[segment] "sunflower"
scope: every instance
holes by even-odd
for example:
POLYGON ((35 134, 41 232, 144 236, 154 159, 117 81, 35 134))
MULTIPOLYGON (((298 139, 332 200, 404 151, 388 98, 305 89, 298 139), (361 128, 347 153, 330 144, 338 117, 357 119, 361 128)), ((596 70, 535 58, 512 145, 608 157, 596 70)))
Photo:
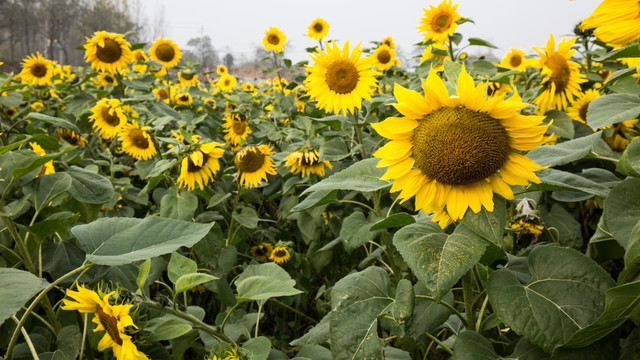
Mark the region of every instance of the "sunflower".
POLYGON ((13 118, 18 112, 17 108, 15 107, 9 107, 4 110, 4 115, 8 117, 9 118, 13 118))
POLYGON ((390 192, 401 191, 399 198, 405 201, 415 195, 415 207, 429 213, 435 213, 433 220, 444 226, 463 217, 469 207, 477 214, 483 206, 489 211, 494 211, 493 192, 513 200, 513 192, 508 185, 527 185, 529 181, 540 183, 534 172, 543 168, 517 152, 530 150, 542 144, 548 126, 541 126, 544 116, 523 116, 517 112, 527 106, 516 93, 506 100, 501 96, 486 96, 486 86, 483 82, 475 86, 472 78, 463 67, 458 79, 456 93, 450 97, 444 82, 432 71, 423 83, 424 95, 396 84, 394 92, 397 102, 394 106, 405 117, 390 117, 379 123, 372 124, 373 128, 382 136, 391 140, 373 154, 380 159, 377 167, 389 166, 382 179, 395 179, 390 192))
POLYGON ((115 33, 111 33, 104 31, 99 31, 94 33, 94 37, 88 40, 84 46, 85 50, 85 57, 87 62, 91 62, 91 67, 96 70, 102 72, 118 73, 127 68, 127 64, 131 61, 132 57, 131 47, 129 43, 124 39, 124 35, 115 33))
POLYGON ((122 150, 127 154, 132 156, 137 160, 143 159, 146 160, 150 159, 157 153, 153 142, 148 132, 148 127, 141 128, 135 121, 131 123, 127 123, 120 127, 118 134, 122 142, 122 150))
POLYGON ((287 156, 284 160, 286 161, 285 166, 287 167, 291 167, 290 172, 293 174, 297 174, 301 173, 303 177, 313 174, 324 176, 325 172, 325 167, 332 168, 332 166, 329 161, 319 161, 319 153, 317 149, 311 150, 295 151, 287 156))
POLYGON ((248 82, 243 82, 241 86, 243 90, 249 93, 255 93, 256 89, 254 85, 253 84, 248 82))
POLYGON ((514 69, 520 71, 525 71, 527 66, 529 62, 524 58, 525 53, 522 49, 512 48, 510 50, 501 61, 500 65, 507 68, 514 69))
POLYGON ((156 101, 160 101, 161 100, 168 104, 171 100, 170 93, 170 87, 169 89, 161 87, 159 87, 152 90, 155 96, 156 101))
POLYGON ((244 187, 249 188, 257 187, 263 180, 267 181, 267 174, 275 175, 276 173, 273 161, 269 156, 275 153, 269 145, 259 145, 257 146, 248 146, 239 151, 236 155, 235 160, 236 167, 238 168, 238 174, 240 178, 240 182, 244 187))
MULTIPOLYGON (((42 165, 40 171, 36 177, 42 176, 43 175, 55 173, 55 169, 53 165, 53 160, 51 160, 46 163, 42 165)), ((38 143, 34 142, 29 142, 29 144, 37 155, 42 156, 46 155, 45 151, 38 143)))
POLYGON ((266 32, 265 30, 265 35, 262 42, 265 49, 269 51, 273 50, 274 52, 279 53, 283 51, 285 43, 287 39, 285 34, 277 27, 270 27, 266 32))
POLYGON ((29 56, 23 60, 22 69, 20 73, 22 81, 34 86, 50 85, 52 83, 52 79, 54 67, 52 61, 43 58, 41 54, 38 51, 37 54, 29 56))
POLYGON ((160 63, 166 68, 172 68, 178 64, 182 55, 178 47, 172 40, 168 39, 164 39, 160 36, 153 44, 149 51, 151 59, 160 63))
POLYGON ((208 105, 211 109, 217 109, 216 100, 211 98, 207 98, 204 100, 204 104, 208 105))
POLYGON ((222 65, 218 65, 216 69, 216 73, 221 76, 227 74, 228 72, 228 70, 226 66, 221 64, 222 65))
POLYGON ((180 82, 183 86, 196 86, 200 84, 200 83, 195 72, 188 69, 185 70, 178 73, 178 77, 180 82))
POLYGON ((132 66, 133 70, 140 74, 146 72, 148 66, 147 66, 146 62, 149 60, 147 55, 143 50, 139 49, 138 49, 133 52, 133 60, 137 63, 133 65, 132 66))
POLYGON ((44 105, 42 101, 34 101, 30 106, 34 111, 38 112, 44 109, 44 105))
POLYGON ((190 190, 194 190, 196 183, 202 191, 205 185, 209 183, 220 168, 219 159, 225 151, 220 147, 224 145, 216 142, 198 144, 198 148, 187 155, 182 161, 180 175, 177 181, 178 185, 182 187, 186 187, 190 190))
POLYGON ((172 101, 175 105, 180 106, 178 105, 190 106, 193 102, 192 96, 184 89, 178 89, 177 91, 173 92, 172 93, 172 101))
POLYGON ((121 126, 127 123, 127 118, 122 108, 120 100, 114 99, 103 98, 91 109, 92 113, 89 117, 90 120, 94 121, 93 127, 99 131, 100 137, 106 140, 110 140, 114 138, 121 126))
POLYGON ((451 58, 448 54, 446 45, 434 44, 436 43, 426 46, 421 56, 420 63, 421 64, 427 61, 433 61, 432 70, 438 72, 442 72, 444 69, 443 65, 445 60, 451 60, 451 58), (441 55, 441 51, 447 52, 447 55, 441 55), (440 50, 440 53, 434 53, 433 50, 440 50))
POLYGON ((373 54, 373 58, 376 60, 375 67, 380 70, 387 70, 391 68, 395 63, 395 50, 386 45, 382 44, 377 48, 373 54))
POLYGON ((289 252, 286 247, 280 246, 276 246, 271 253, 269 257, 269 259, 278 264, 284 263, 288 261, 291 257, 290 253, 289 252))
POLYGON ((590 102, 601 96, 597 90, 590 89, 582 93, 580 93, 571 106, 567 110, 567 114, 574 120, 587 124, 587 112, 590 102))
POLYGON ((389 48, 394 49, 395 49, 395 43, 392 37, 391 36, 387 36, 382 40, 381 45, 387 45, 389 48))
POLYGON ((233 151, 237 150, 252 132, 247 120, 242 118, 241 115, 229 112, 227 112, 223 117, 224 122, 223 126, 225 134, 224 137, 225 142, 230 146, 233 151))
POLYGON ((252 247, 250 249, 252 256, 257 260, 262 261, 266 261, 270 256, 272 254, 273 248, 272 244, 264 242, 260 244, 252 247))
POLYGON ((57 140, 64 139, 68 143, 75 146, 83 146, 87 144, 87 141, 79 134, 72 130, 64 128, 59 128, 54 132, 54 136, 57 140))
POLYGON ((345 113, 349 111, 353 112, 355 108, 361 109, 362 99, 371 100, 371 88, 377 86, 375 75, 380 74, 371 68, 375 65, 375 59, 371 56, 360 58, 362 51, 358 44, 349 55, 349 41, 347 41, 342 50, 334 43, 327 44, 326 51, 318 51, 311 56, 315 63, 310 69, 310 75, 304 80, 311 99, 318 101, 318 107, 327 111, 340 112, 345 113))
POLYGON ((318 19, 313 20, 309 26, 307 30, 307 36, 316 40, 320 41, 328 34, 329 28, 329 24, 325 20, 321 18, 316 18, 318 19))
POLYGON ((92 77, 92 81, 97 87, 102 88, 110 84, 114 86, 118 86, 118 82, 117 80, 111 73, 103 72, 104 73, 99 73, 97 77, 92 77))
POLYGON ((581 91, 580 84, 587 81, 586 77, 580 73, 580 65, 569 60, 575 51, 572 47, 576 40, 575 37, 567 41, 563 38, 558 45, 558 51, 555 50, 555 41, 552 33, 545 48, 533 48, 540 56, 538 67, 542 69, 541 74, 543 77, 541 84, 541 92, 533 103, 539 107, 541 114, 552 109, 565 109, 581 91))
POLYGON ((424 9, 424 15, 420 21, 420 25, 417 27, 419 31, 424 32, 424 42, 432 41, 439 44, 442 44, 452 36, 457 26, 457 22, 461 20, 462 18, 456 11, 458 4, 452 5, 451 0, 444 0, 435 7, 431 5, 429 10, 424 9))
POLYGON ((619 46, 625 45, 640 38, 640 2, 632 0, 604 0, 594 11, 590 16, 583 20, 580 27, 582 31, 589 29, 595 28, 594 33, 597 38, 607 43, 619 46))
POLYGON ((237 83, 237 81, 235 77, 229 74, 226 74, 221 76, 219 80, 217 85, 220 90, 225 91, 231 91, 233 88, 237 83))

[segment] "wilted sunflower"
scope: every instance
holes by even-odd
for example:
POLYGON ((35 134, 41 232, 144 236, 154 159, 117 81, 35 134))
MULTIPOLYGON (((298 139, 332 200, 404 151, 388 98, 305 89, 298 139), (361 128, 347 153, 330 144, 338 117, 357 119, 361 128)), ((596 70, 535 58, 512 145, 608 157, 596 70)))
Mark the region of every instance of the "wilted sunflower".
POLYGON ((55 138, 58 140, 63 139, 68 143, 75 146, 82 146, 86 145, 87 141, 79 134, 72 130, 64 128, 58 128, 54 133, 55 138))
POLYGON ((150 135, 147 131, 148 127, 141 128, 136 122, 127 123, 122 126, 118 132, 118 134, 122 142, 122 151, 138 160, 143 159, 151 159, 156 153, 155 147, 150 135))
POLYGON ((22 69, 20 73, 21 80, 33 86, 51 85, 52 81, 53 71, 54 69, 52 61, 45 59, 38 51, 37 54, 29 56, 23 60, 22 69))
POLYGON ((267 174, 275 175, 276 173, 273 161, 269 155, 275 154, 269 145, 259 145, 257 146, 248 146, 239 151, 236 155, 235 160, 236 167, 237 167, 241 185, 247 188, 251 188, 259 186, 263 180, 267 181, 267 174))
POLYGON ((632 0, 604 0, 594 11, 590 16, 583 20, 580 27, 582 31, 587 29, 598 28, 593 32, 597 38, 607 43, 619 46, 625 45, 640 38, 640 2, 632 0))
POLYGON ((280 246, 276 246, 269 256, 269 258, 277 264, 279 264, 287 262, 291 257, 290 253, 289 252, 286 247, 280 246))
POLYGON ((386 45, 382 44, 377 48, 373 54, 373 58, 376 60, 375 67, 379 70, 386 70, 391 68, 395 63, 395 50, 386 45))
POLYGON ((224 137, 225 142, 228 144, 233 151, 237 150, 252 132, 247 120, 242 117, 238 114, 228 112, 224 114, 223 119, 224 121, 223 126, 225 134, 224 137))
POLYGON ((216 69, 216 73, 221 76, 227 74, 228 72, 228 70, 226 66, 221 64, 222 65, 218 65, 216 69))
POLYGON ((415 207, 429 213, 435 213, 434 221, 438 221, 443 228, 451 222, 462 218, 469 207, 477 214, 483 206, 489 211, 494 211, 493 191, 509 200, 514 197, 509 185, 527 185, 529 181, 540 183, 534 172, 543 168, 517 152, 530 150, 542 144, 545 131, 549 127, 540 125, 544 117, 522 115, 517 112, 527 106, 516 93, 506 100, 501 96, 487 96, 485 83, 474 85, 473 79, 463 68, 458 78, 456 95, 450 96, 443 81, 432 71, 423 83, 424 95, 396 84, 394 92, 397 102, 394 106, 405 117, 390 117, 383 121, 371 125, 379 134, 391 140, 373 154, 381 159, 377 167, 389 166, 382 179, 395 179, 390 192, 401 191, 399 198, 405 201, 415 195, 415 207))
POLYGON ((325 167, 332 168, 331 162, 325 160, 323 161, 319 161, 319 151, 315 149, 313 150, 309 150, 295 151, 287 156, 284 160, 286 161, 285 166, 287 167, 291 167, 290 172, 293 174, 297 174, 301 173, 303 177, 313 174, 324 176, 325 172, 325 167))
POLYGON ((329 28, 329 24, 324 19, 320 18, 315 18, 309 26, 307 30, 307 36, 319 41, 320 41, 328 34, 329 28))
POLYGON ((264 242, 258 245, 254 246, 253 245, 250 249, 252 256, 257 260, 262 261, 266 261, 270 256, 273 250, 273 246, 269 243, 264 242))
MULTIPOLYGON (((36 177, 43 175, 55 173, 55 169, 53 164, 53 160, 51 160, 46 163, 42 165, 40 171, 36 177)), ((42 156, 47 155, 45 151, 38 143, 34 142, 29 142, 29 144, 33 150, 38 156, 42 156)))
POLYGON ((270 27, 266 32, 265 30, 265 35, 262 42, 264 47, 267 52, 272 50, 277 53, 279 53, 283 51, 285 43, 287 39, 285 34, 277 27, 270 27))
POLYGON ((111 33, 104 31, 99 31, 94 33, 94 37, 88 40, 84 46, 85 50, 85 57, 87 62, 91 62, 91 67, 96 70, 102 72, 118 73, 127 68, 127 64, 131 61, 132 57, 131 46, 124 38, 124 34, 111 33))
POLYGON ((182 55, 178 47, 172 40, 168 39, 164 39, 160 36, 153 44, 149 51, 150 56, 152 60, 156 61, 164 65, 164 67, 171 68, 178 64, 182 55))
POLYGON ((424 15, 420 21, 420 25, 417 27, 419 31, 424 32, 424 42, 431 40, 436 43, 441 44, 449 40, 449 37, 452 36, 457 26, 457 22, 461 20, 462 18, 456 11, 458 4, 452 5, 451 0, 444 0, 435 7, 431 5, 429 10, 424 9, 424 15))
POLYGON ((575 37, 567 41, 563 38, 558 45, 558 51, 555 50, 555 41, 552 33, 545 48, 533 48, 540 56, 538 67, 542 69, 541 74, 543 77, 541 84, 541 92, 533 103, 539 107, 541 114, 552 109, 565 109, 581 91, 580 84, 587 81, 586 77, 580 72, 580 65, 574 62, 569 60, 575 51, 572 47, 576 40, 575 37))
POLYGON ((190 190, 194 190, 196 183, 202 191, 205 185, 211 181, 220 168, 219 159, 224 154, 224 149, 220 148, 223 144, 215 142, 200 144, 198 148, 190 153, 182 160, 181 165, 180 175, 177 180, 177 184, 182 187, 186 187, 190 190))
POLYGON ((500 65, 507 68, 514 69, 520 71, 525 71, 529 62, 529 61, 524 58, 525 53, 522 49, 512 48, 510 50, 501 61, 500 65))
POLYGON ((120 100, 114 99, 103 98, 91 109, 92 113, 89 117, 90 120, 94 121, 93 127, 99 131, 100 137, 106 140, 110 140, 114 138, 120 128, 127 123, 127 118, 121 104, 120 100))
POLYGON ((237 83, 237 81, 235 77, 229 74, 226 74, 221 76, 217 84, 217 86, 220 90, 225 91, 231 91, 233 88, 237 83))
POLYGON ((334 43, 327 44, 326 51, 318 51, 311 56, 315 64, 309 69, 310 75, 304 80, 311 99, 319 101, 317 106, 322 109, 339 113, 353 112, 355 108, 361 109, 362 99, 371 100, 371 88, 377 86, 375 75, 380 74, 372 69, 376 60, 370 56, 360 58, 362 51, 358 44, 349 54, 349 41, 347 41, 342 50, 334 43))

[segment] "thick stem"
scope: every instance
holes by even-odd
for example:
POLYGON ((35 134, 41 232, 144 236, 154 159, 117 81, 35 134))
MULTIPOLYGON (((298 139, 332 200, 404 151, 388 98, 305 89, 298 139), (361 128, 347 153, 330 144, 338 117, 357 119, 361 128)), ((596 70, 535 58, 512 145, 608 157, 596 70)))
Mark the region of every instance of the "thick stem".
POLYGON ((354 125, 354 129, 357 137, 358 142, 361 146, 360 148, 360 152, 362 156, 362 159, 366 159, 367 155, 364 142, 363 139, 362 133, 362 129, 358 124, 359 116, 359 112, 357 108, 353 110, 354 125))
POLYGON ((474 330, 475 320, 475 315, 473 303, 474 302, 473 291, 473 276, 472 269, 462 276, 463 295, 465 308, 465 312, 467 320, 466 328, 470 330, 474 330))

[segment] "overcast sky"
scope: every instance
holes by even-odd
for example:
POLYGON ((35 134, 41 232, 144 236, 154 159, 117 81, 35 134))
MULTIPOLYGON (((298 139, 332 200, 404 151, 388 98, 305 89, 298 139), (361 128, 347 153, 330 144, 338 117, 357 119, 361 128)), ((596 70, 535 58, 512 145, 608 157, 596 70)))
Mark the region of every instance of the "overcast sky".
MULTIPOLYGON (((317 17, 325 19, 330 25, 328 38, 342 41, 350 39, 352 44, 360 42, 367 45, 372 41, 380 41, 387 36, 392 36, 399 47, 406 55, 410 55, 414 45, 422 40, 422 36, 416 28, 427 7, 438 5, 438 1, 410 0, 331 0, 309 1, 275 0, 139 0, 142 10, 141 14, 150 22, 159 19, 164 11, 164 24, 163 35, 173 40, 181 47, 185 47, 188 39, 202 35, 210 36, 214 46, 221 56, 230 51, 236 58, 253 59, 256 47, 260 45, 265 32, 269 26, 277 26, 287 35, 286 56, 294 61, 309 60, 304 48, 316 46, 318 42, 305 36, 308 25, 317 17)), ((491 52, 500 59, 512 46, 530 51, 532 46, 544 46, 551 32, 558 38, 564 35, 570 35, 575 24, 593 11, 602 0, 458 0, 458 14, 471 19, 476 23, 465 23, 458 28, 465 38, 476 37, 488 40, 500 48, 491 52)))

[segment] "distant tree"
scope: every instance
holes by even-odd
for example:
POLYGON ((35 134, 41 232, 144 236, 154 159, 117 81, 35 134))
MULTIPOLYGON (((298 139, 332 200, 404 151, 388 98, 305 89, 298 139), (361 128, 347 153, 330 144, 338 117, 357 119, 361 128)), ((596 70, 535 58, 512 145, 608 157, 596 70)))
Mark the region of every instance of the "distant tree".
POLYGON ((234 58, 232 54, 231 53, 227 53, 223 58, 223 62, 225 66, 229 69, 230 69, 233 67, 234 63, 234 58))
POLYGON ((79 0, 42 0, 39 13, 39 17, 43 22, 40 31, 44 38, 47 47, 45 53, 48 58, 58 60, 62 63, 69 63, 69 58, 66 44, 71 45, 71 41, 76 39, 68 39, 69 33, 73 30, 69 23, 69 19, 77 18, 80 11, 80 4, 79 0), (56 53, 57 48, 62 53, 63 57, 58 57, 56 53))
POLYGON ((191 55, 195 61, 199 62, 201 68, 212 68, 219 63, 219 58, 217 53, 215 49, 212 44, 211 39, 208 35, 198 37, 189 39, 187 45, 190 49, 187 55, 191 55))

